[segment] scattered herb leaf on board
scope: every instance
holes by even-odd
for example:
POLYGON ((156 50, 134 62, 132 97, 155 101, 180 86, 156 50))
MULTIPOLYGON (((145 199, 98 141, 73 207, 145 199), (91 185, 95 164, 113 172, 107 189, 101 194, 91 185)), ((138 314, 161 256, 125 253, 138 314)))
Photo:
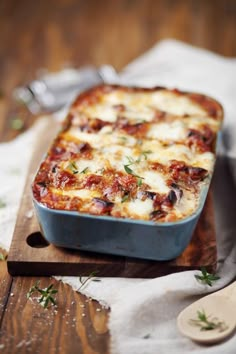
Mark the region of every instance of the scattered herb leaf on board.
POLYGON ((34 293, 39 294, 38 300, 37 300, 44 308, 48 308, 49 304, 56 305, 55 295, 58 291, 57 289, 53 289, 54 284, 50 284, 47 288, 42 289, 39 287, 40 281, 39 279, 35 284, 35 285, 31 287, 27 294, 27 299, 31 298, 34 293))

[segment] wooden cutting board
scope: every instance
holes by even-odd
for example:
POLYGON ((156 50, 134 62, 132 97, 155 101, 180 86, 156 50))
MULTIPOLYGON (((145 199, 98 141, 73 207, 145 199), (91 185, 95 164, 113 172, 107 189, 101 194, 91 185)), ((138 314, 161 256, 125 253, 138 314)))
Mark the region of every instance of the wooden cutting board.
POLYGON ((14 232, 13 238, 8 257, 8 270, 11 275, 39 275, 43 276, 56 275, 88 275, 92 272, 96 271, 99 276, 140 277, 145 277, 149 278, 169 274, 169 273, 206 267, 207 271, 214 271, 216 266, 216 243, 213 212, 213 207, 211 193, 209 193, 204 209, 198 223, 190 244, 182 254, 174 260, 170 261, 149 261, 117 256, 111 256, 73 250, 64 249, 53 246, 46 243, 39 230, 39 226, 33 211, 31 191, 31 184, 35 173, 40 162, 50 143, 58 130, 58 124, 55 123, 52 118, 49 118, 45 127, 38 137, 36 146, 30 166, 14 232))

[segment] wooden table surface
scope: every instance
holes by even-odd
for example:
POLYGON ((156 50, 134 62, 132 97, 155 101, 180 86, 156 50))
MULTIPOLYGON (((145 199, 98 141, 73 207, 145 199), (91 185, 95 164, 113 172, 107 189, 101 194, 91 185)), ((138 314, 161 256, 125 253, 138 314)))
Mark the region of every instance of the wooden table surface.
MULTIPOLYGON (((175 38, 216 52, 228 56, 236 56, 236 1, 188 0, 145 0, 100 0, 42 0, 38 1, 22 0, 0 0, 0 141, 8 141, 28 128, 37 117, 32 117, 25 108, 12 101, 12 91, 14 87, 32 80, 39 69, 46 68, 52 72, 66 65, 80 66, 86 64, 100 65, 106 63, 111 64, 118 70, 163 38, 175 38), (12 130, 12 121, 19 116, 25 123, 21 131, 12 130)), ((109 334, 107 328, 108 311, 103 309, 94 301, 89 301, 84 297, 75 292, 68 286, 48 278, 41 278, 42 287, 53 283, 58 290, 57 303, 57 312, 53 309, 45 310, 35 302, 27 301, 26 293, 38 278, 30 277, 10 277, 7 272, 6 262, 0 261, 0 353, 66 353, 105 354, 109 353, 109 334)))

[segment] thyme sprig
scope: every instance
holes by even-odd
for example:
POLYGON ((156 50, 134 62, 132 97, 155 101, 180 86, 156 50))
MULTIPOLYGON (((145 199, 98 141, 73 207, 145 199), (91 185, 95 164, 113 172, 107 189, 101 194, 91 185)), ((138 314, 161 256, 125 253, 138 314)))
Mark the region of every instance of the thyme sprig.
POLYGON ((218 275, 210 273, 208 273, 205 267, 202 267, 201 270, 202 275, 197 275, 196 273, 195 277, 196 279, 203 284, 208 284, 206 285, 212 286, 214 282, 220 279, 220 277, 218 275))
POLYGON ((143 157, 144 157, 144 160, 147 160, 147 154, 149 154, 153 151, 148 150, 146 151, 142 151, 139 157, 135 160, 131 157, 130 156, 126 156, 127 159, 129 163, 124 165, 124 169, 126 172, 127 173, 137 178, 137 185, 140 186, 142 185, 142 181, 144 178, 136 174, 136 173, 129 167, 135 164, 137 164, 141 162, 143 157))
POLYGON ((78 174, 78 173, 82 174, 86 174, 88 171, 89 167, 85 167, 84 169, 79 172, 79 170, 75 161, 71 161, 67 167, 73 174, 78 174))
POLYGON ((47 288, 42 289, 39 287, 40 281, 39 279, 35 284, 35 285, 31 287, 27 294, 27 299, 31 298, 34 293, 40 294, 41 295, 38 299, 38 303, 39 303, 45 308, 47 308, 50 304, 55 305, 56 305, 55 295, 58 291, 57 289, 53 289, 54 284, 50 284, 47 288))
POLYGON ((82 289, 89 280, 91 280, 96 282, 100 282, 101 280, 96 278, 96 276, 99 271, 93 271, 93 273, 92 271, 84 281, 82 276, 79 277, 79 282, 80 280, 81 286, 76 290, 78 291, 82 289))
POLYGON ((225 331, 228 327, 225 323, 224 321, 218 321, 220 320, 216 317, 207 316, 204 310, 202 308, 201 312, 199 309, 197 312, 197 319, 190 319, 189 323, 192 325, 200 327, 200 330, 203 331, 215 330, 216 329, 220 331, 218 332, 222 332, 225 331))
POLYGON ((89 168, 87 167, 85 167, 81 172, 80 170, 80 174, 86 174, 89 168))
POLYGON ((146 151, 142 151, 138 159, 137 158, 137 162, 140 162, 142 159, 143 156, 145 161, 146 159, 147 161, 147 155, 153 152, 150 150, 144 150, 146 151))
POLYGON ((131 165, 129 164, 125 165, 124 164, 124 168, 127 173, 137 178, 137 180, 138 178, 137 183, 139 187, 142 183, 142 179, 144 179, 144 178, 136 174, 135 173, 129 166, 131 165))
POLYGON ((73 174, 77 174, 79 171, 77 166, 75 162, 73 161, 71 161, 67 167, 73 174))
POLYGON ((132 157, 130 156, 126 156, 127 159, 129 163, 129 165, 137 164, 141 162, 142 161, 147 160, 147 155, 153 152, 150 150, 143 150, 145 151, 141 151, 141 152, 137 159, 136 160, 132 157))

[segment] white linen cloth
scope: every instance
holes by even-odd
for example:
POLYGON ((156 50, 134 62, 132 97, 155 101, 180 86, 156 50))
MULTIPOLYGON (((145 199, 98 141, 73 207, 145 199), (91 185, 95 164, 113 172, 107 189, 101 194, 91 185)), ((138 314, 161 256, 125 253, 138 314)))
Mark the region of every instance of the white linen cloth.
MULTIPOLYGON (((236 214, 235 210, 236 184, 236 118, 235 114, 236 98, 236 59, 225 58, 202 49, 195 48, 174 40, 164 40, 125 68, 120 75, 120 82, 124 84, 147 86, 165 86, 205 93, 219 100, 223 105, 225 112, 225 120, 222 143, 213 182, 218 252, 218 271, 221 279, 216 282, 212 288, 198 283, 194 276, 198 271, 182 272, 154 279, 102 278, 100 282, 90 282, 80 291, 111 308, 109 323, 109 328, 111 335, 111 354, 143 354, 188 353, 193 352, 197 354, 236 354, 236 335, 224 342, 214 346, 201 346, 182 336, 178 331, 176 324, 177 315, 182 309, 203 295, 227 285, 236 277, 236 214)), ((0 191, 0 200, 6 203, 6 207, 0 208, 0 245, 7 249, 9 248, 17 211, 34 139, 44 124, 40 121, 35 127, 12 142, 0 144, 0 182, 2 187, 0 191)), ((81 285, 78 277, 57 277, 77 290, 81 285)))

